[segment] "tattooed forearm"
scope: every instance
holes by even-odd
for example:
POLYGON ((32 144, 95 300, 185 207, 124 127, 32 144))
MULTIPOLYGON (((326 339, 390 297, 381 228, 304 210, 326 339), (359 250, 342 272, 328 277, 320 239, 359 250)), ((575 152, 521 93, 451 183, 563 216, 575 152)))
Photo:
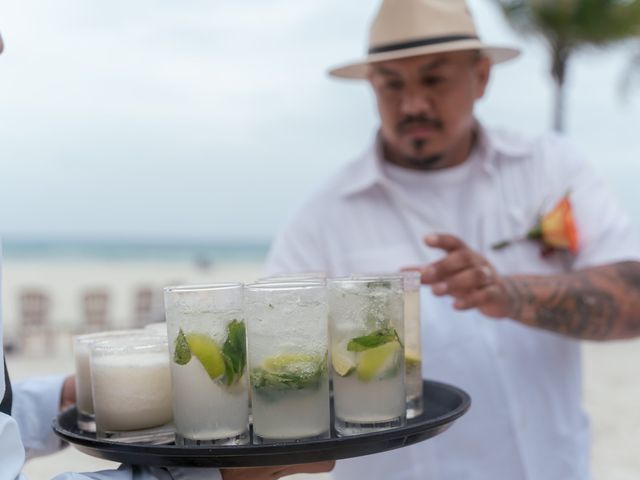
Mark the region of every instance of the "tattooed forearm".
POLYGON ((506 279, 504 284, 510 299, 511 317, 528 325, 583 339, 600 340, 634 337, 640 334, 640 262, 625 262, 552 277, 534 276, 513 276, 506 279))

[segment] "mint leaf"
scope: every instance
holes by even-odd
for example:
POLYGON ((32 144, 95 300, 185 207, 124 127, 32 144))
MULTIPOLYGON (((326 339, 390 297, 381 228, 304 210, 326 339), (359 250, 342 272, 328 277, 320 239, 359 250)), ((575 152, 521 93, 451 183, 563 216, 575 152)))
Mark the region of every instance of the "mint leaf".
POLYGON ((186 365, 191 359, 192 355, 186 338, 182 330, 180 328, 178 335, 175 340, 174 361, 177 364, 182 365, 186 365))
POLYGON ((376 331, 368 335, 352 338, 347 345, 347 350, 353 352, 360 352, 383 345, 392 341, 399 340, 397 333, 394 328, 385 328, 376 331))
POLYGON ((251 383, 253 388, 258 392, 266 394, 280 391, 293 390, 314 389, 319 387, 325 379, 328 373, 326 355, 316 364, 307 364, 301 368, 296 368, 291 365, 284 369, 277 371, 271 371, 258 367, 252 369, 251 374, 251 383))
POLYGON ((391 287, 391 281, 385 280, 377 280, 375 281, 371 281, 366 284, 367 288, 371 289, 378 288, 383 288, 390 289, 391 287))
POLYGON ((227 386, 232 385, 238 381, 242 377, 246 364, 246 330, 244 322, 233 319, 227 327, 227 338, 222 348, 222 353, 225 366, 225 372, 224 381, 227 386))

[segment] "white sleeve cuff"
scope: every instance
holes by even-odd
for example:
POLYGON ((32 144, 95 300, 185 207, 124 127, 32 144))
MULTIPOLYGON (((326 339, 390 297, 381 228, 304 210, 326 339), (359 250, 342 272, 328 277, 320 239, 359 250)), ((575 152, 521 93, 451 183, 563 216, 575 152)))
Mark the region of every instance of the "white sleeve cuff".
POLYGON ((53 432, 51 425, 53 420, 59 412, 61 392, 65 376, 60 374, 55 376, 37 377, 31 378, 16 384, 13 389, 13 396, 12 417, 16 420, 28 458, 53 453, 61 449, 64 444, 53 432))

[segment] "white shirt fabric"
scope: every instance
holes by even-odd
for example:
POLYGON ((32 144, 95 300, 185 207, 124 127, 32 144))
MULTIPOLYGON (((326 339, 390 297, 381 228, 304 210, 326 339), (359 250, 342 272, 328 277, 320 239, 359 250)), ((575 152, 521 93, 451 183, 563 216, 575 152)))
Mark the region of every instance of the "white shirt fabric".
MULTIPOLYGON (((640 260, 640 245, 627 217, 605 186, 580 155, 563 140, 553 134, 530 140, 513 134, 480 128, 476 147, 468 160, 458 167, 430 172, 416 172, 384 164, 377 139, 365 154, 339 171, 296 215, 276 239, 267 262, 266 274, 302 271, 327 271, 330 275, 397 270, 405 266, 424 265, 440 259, 443 252, 423 246, 423 237, 430 233, 453 233, 487 258, 501 274, 529 274, 550 275, 624 260, 640 260), (500 251, 491 250, 492 243, 522 236, 532 227, 540 214, 550 210, 569 189, 582 245, 576 257, 558 252, 544 259, 536 242, 520 242, 500 251)), ((456 312, 451 299, 434 297, 426 286, 421 289, 422 310, 423 377, 455 384, 472 395, 471 410, 442 435, 416 445, 381 454, 338 462, 334 475, 336 479, 470 479, 583 480, 591 478, 589 471, 590 432, 582 404, 581 342, 509 320, 492 320, 475 311, 456 312)))
MULTIPOLYGON (((41 455, 52 453, 62 448, 62 442, 56 437, 51 428, 51 422, 58 412, 64 376, 51 376, 34 378, 13 385, 13 395, 12 416, 0 413, 0 480, 26 480, 25 476, 20 473, 26 459, 41 455)), ((123 465, 117 470, 88 473, 67 473, 56 476, 54 480, 219 480, 223 479, 217 469, 199 468, 151 468, 123 465)), ((4 374, 0 378, 0 400, 4 397, 5 389, 4 374)), ((2 320, 0 307, 0 345, 2 345, 2 320)), ((4 366, 0 363, 0 371, 4 371, 4 366)))

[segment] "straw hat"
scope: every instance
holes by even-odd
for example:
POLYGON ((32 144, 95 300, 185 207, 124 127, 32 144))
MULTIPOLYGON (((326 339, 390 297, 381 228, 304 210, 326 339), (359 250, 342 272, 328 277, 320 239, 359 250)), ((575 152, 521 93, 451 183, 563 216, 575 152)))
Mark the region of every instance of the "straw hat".
POLYGON ((377 62, 430 54, 466 50, 480 50, 495 64, 507 61, 514 58, 519 54, 519 49, 486 45, 479 38, 469 10, 464 0, 384 0, 370 29, 367 58, 331 69, 328 73, 337 77, 356 79, 366 78, 368 65, 377 62))

